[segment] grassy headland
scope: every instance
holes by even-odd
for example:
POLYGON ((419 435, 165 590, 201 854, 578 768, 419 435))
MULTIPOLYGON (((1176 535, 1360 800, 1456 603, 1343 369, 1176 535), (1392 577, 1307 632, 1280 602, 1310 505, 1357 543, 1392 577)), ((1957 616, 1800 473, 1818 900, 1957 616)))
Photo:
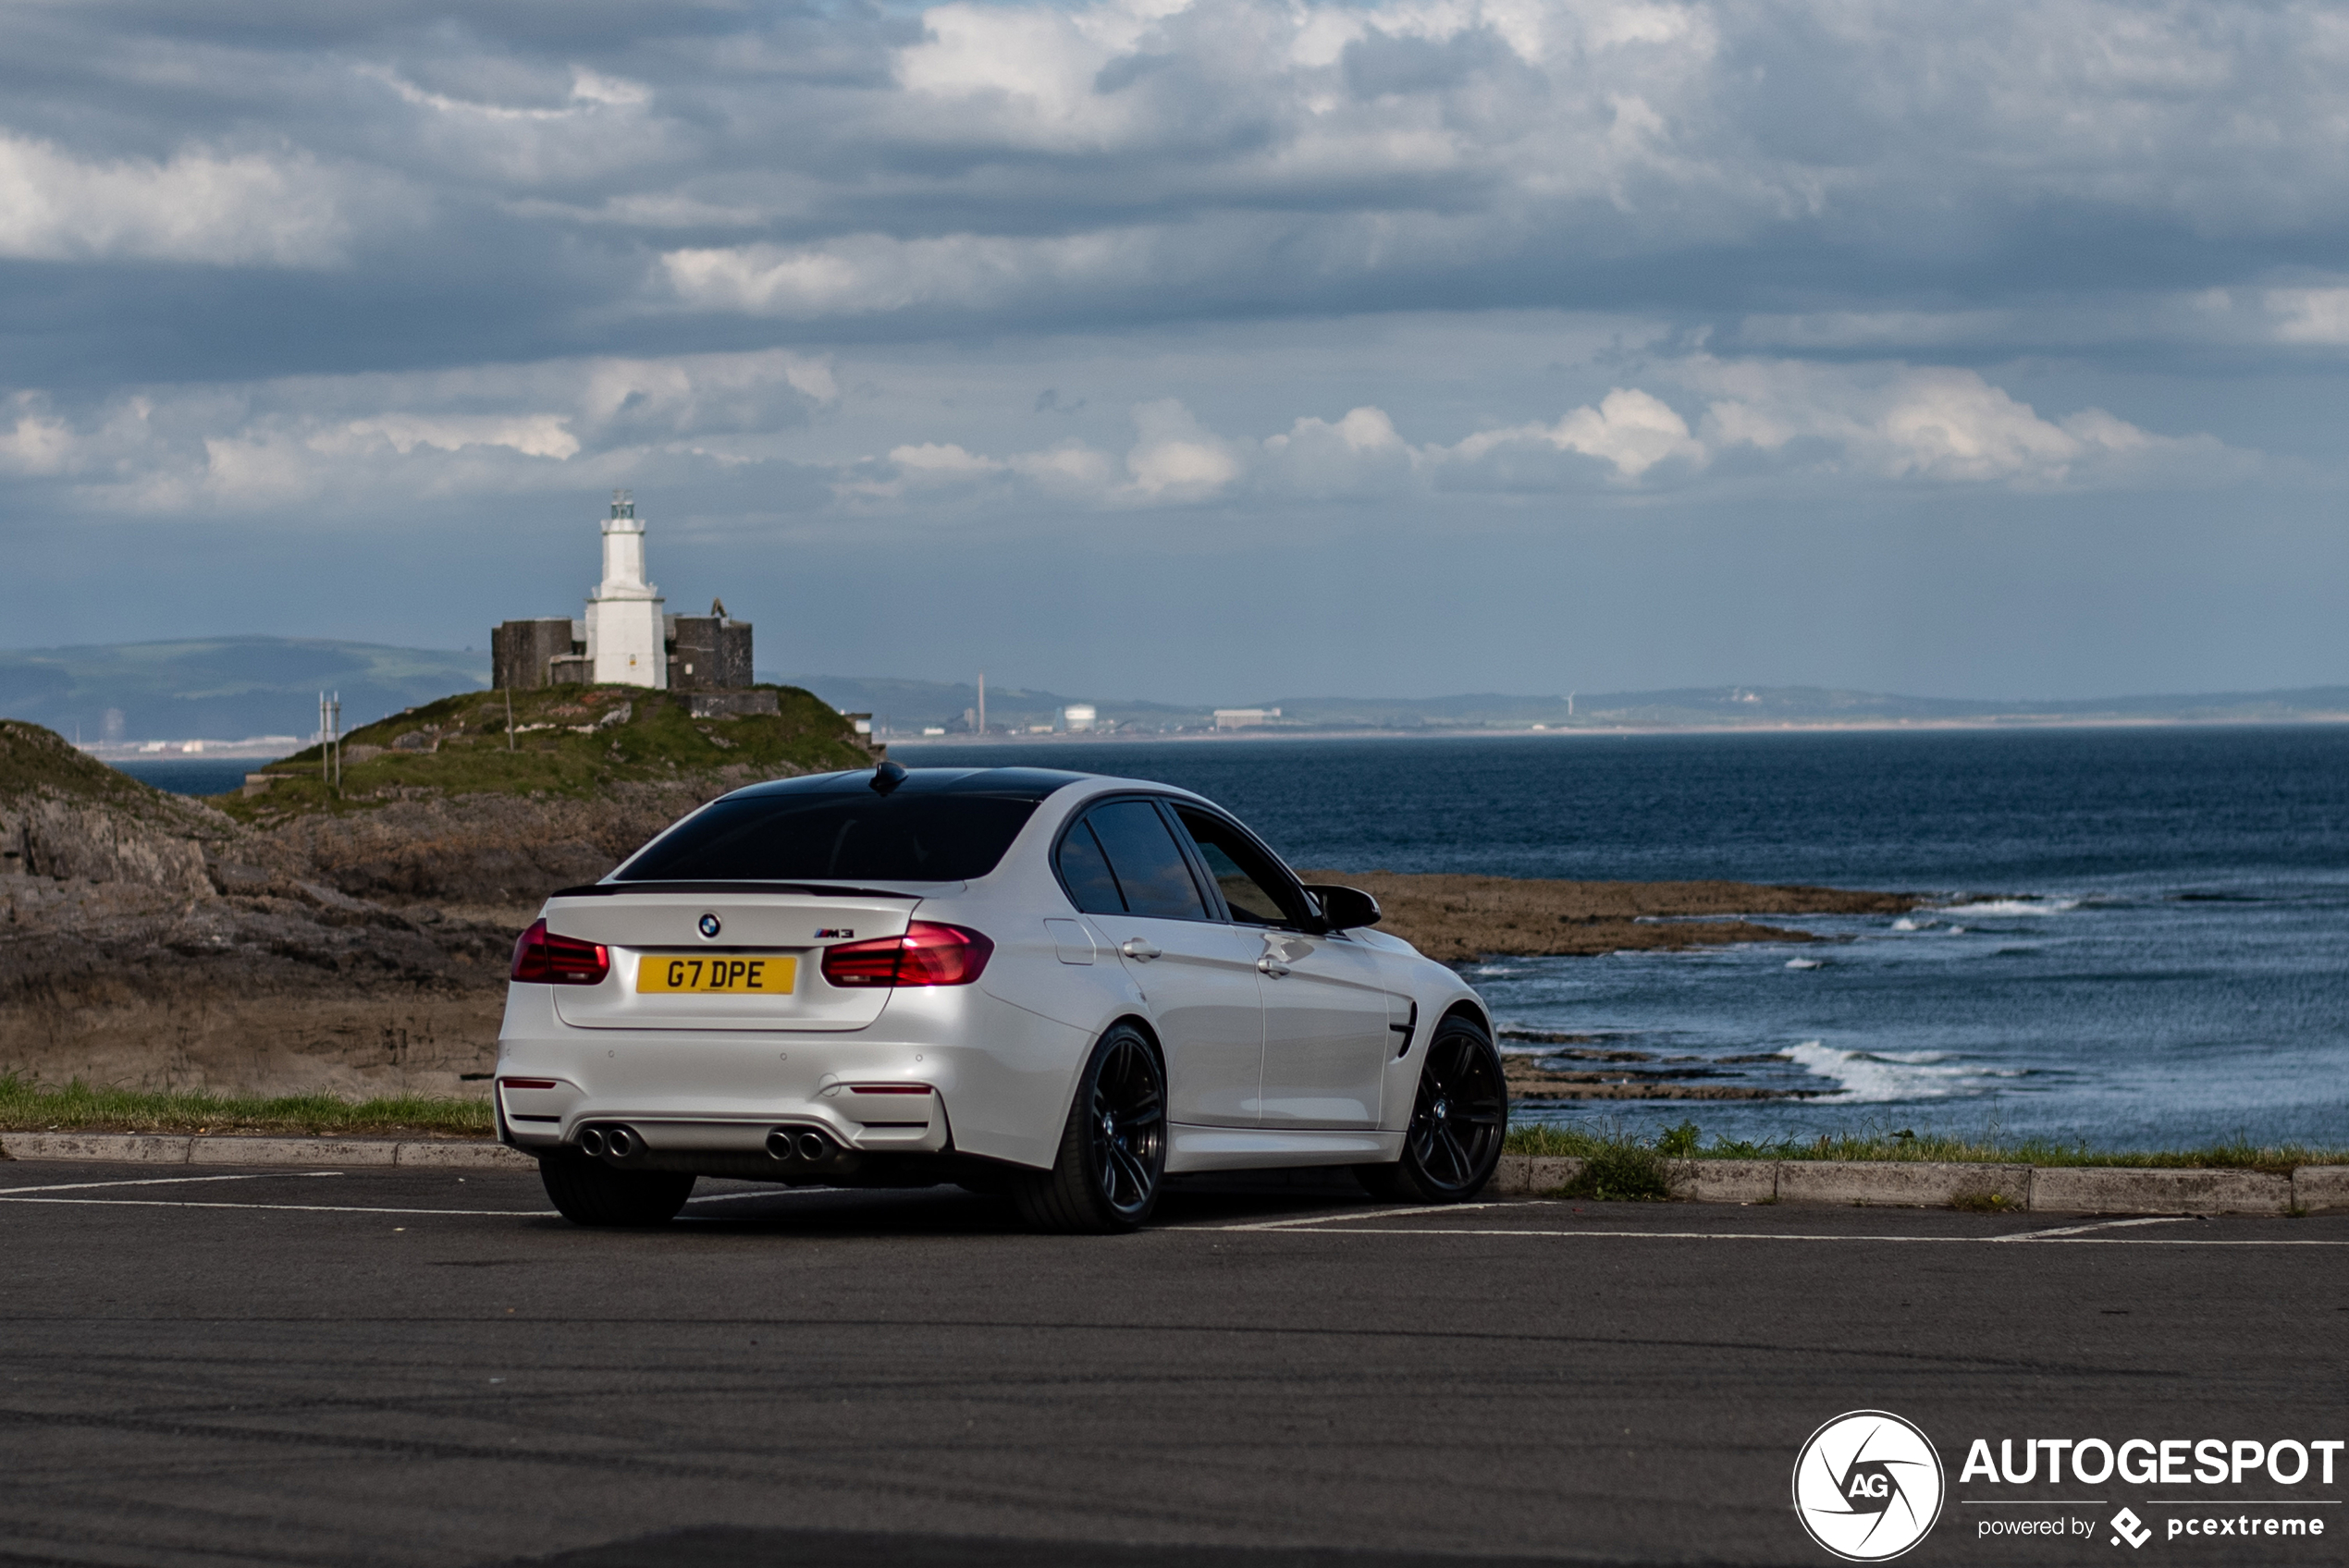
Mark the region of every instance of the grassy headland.
POLYGON ((869 766, 873 757, 844 718, 806 691, 774 686, 779 713, 695 719, 677 695, 636 687, 567 685, 520 692, 486 691, 449 696, 355 729, 343 739, 341 788, 331 789, 322 776, 322 747, 313 747, 257 770, 275 780, 261 795, 218 797, 214 803, 239 821, 265 827, 297 815, 362 810, 397 801, 486 794, 584 800, 622 783, 663 784, 709 777, 748 778, 869 766))

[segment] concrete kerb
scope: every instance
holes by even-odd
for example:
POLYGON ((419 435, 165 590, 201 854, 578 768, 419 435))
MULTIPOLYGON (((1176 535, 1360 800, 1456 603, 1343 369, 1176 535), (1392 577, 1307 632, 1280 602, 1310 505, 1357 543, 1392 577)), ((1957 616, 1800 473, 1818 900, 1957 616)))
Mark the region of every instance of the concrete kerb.
POLYGON ((2349 1208, 2349 1166, 2314 1166, 2297 1168, 2291 1178, 2294 1207, 2312 1212, 2323 1209, 2349 1208))
MULTIPOLYGON (((1903 1161, 1778 1161, 1679 1159, 1663 1162, 1674 1197, 1688 1201, 1917 1207, 1995 1207, 2031 1211, 2108 1214, 2276 1214, 2349 1208, 2349 1166, 2301 1166, 2288 1177, 2242 1170, 2035 1167, 1903 1161)), ((534 1170, 534 1158, 487 1141, 252 1137, 44 1132, 0 1133, 0 1150, 16 1160, 223 1166, 363 1167, 454 1170, 534 1170)), ((1491 1188, 1503 1195, 1554 1193, 1578 1177, 1584 1162, 1567 1157, 1503 1156, 1491 1188)))
MULTIPOLYGON (((2277 1214, 2349 1208, 2349 1166, 2300 1166, 2288 1177, 2242 1170, 2038 1167, 1917 1161, 1777 1161, 1680 1159, 1663 1162, 1674 1197, 1695 1202, 1820 1203, 1853 1206, 1994 1207, 2020 1211, 2108 1214, 2277 1214)), ((1493 1184, 1502 1194, 1544 1194, 1565 1187, 1581 1171, 1582 1160, 1561 1157, 1504 1156, 1493 1184)))
POLYGON ((1776 1195, 1780 1202, 1905 1207, 1957 1207, 2023 1209, 2032 1207, 2034 1169, 2019 1165, 1981 1165, 1954 1162, 1787 1161, 1778 1163, 1776 1195))
POLYGON ((499 1145, 479 1140, 410 1140, 89 1133, 0 1133, 0 1149, 16 1160, 114 1162, 218 1166, 387 1167, 466 1170, 535 1170, 535 1158, 499 1145))
POLYGON ((2036 1171, 2032 1181, 2032 1204, 2035 1208, 2088 1213, 2281 1214, 2294 1208, 2294 1178, 2241 1170, 2051 1168, 2036 1171))

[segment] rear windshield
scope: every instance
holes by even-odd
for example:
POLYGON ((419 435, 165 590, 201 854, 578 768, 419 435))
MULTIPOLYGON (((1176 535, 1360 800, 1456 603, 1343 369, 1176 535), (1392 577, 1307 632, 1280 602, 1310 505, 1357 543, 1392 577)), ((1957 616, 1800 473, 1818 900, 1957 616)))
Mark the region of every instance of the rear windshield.
POLYGON ((968 794, 854 792, 769 795, 715 803, 648 849, 620 874, 619 880, 951 881, 980 877, 992 870, 1036 808, 1036 801, 968 794))

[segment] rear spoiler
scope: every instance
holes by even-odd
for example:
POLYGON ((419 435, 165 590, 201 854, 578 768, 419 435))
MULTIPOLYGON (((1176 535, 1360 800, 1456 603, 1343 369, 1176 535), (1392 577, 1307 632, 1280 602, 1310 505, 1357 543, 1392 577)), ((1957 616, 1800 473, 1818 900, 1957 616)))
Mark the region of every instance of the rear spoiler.
POLYGON ((899 899, 918 901, 927 895, 894 889, 883 889, 840 885, 770 881, 650 881, 604 882, 559 889, 547 898, 604 897, 641 894, 691 894, 710 895, 756 893, 792 894, 829 897, 864 897, 899 899))

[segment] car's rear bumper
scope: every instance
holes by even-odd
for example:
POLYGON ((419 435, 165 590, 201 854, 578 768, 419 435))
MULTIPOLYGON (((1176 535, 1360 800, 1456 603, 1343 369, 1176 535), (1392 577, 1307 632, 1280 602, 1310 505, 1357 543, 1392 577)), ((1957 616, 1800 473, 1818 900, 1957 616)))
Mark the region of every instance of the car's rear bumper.
POLYGON ((550 986, 510 986, 494 1092, 501 1141, 538 1155, 578 1146, 583 1130, 627 1127, 646 1169, 731 1169, 743 1163, 777 1180, 820 1179, 823 1170, 781 1159, 762 1168, 773 1133, 814 1132, 846 1155, 882 1157, 961 1153, 1040 1168, 1049 1167, 1062 1131, 1071 1087, 1089 1043, 1080 1031, 995 999, 976 986, 910 988, 895 994, 873 1025, 852 1032, 582 1028, 558 1017, 550 986))

